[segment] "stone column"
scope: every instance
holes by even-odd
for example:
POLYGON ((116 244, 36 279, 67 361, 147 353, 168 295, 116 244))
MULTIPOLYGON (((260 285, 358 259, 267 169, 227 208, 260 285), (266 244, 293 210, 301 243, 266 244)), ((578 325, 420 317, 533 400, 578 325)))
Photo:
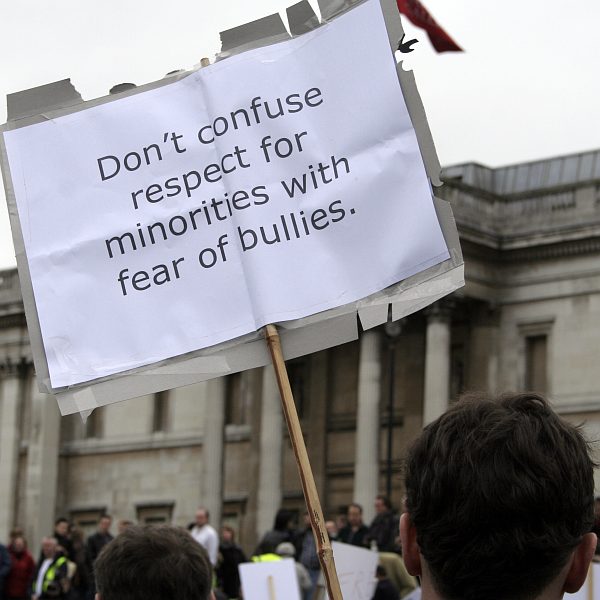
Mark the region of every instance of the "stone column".
POLYGON ((56 400, 53 396, 39 392, 35 378, 32 371, 28 384, 30 388, 31 400, 31 420, 28 441, 25 499, 25 523, 27 538, 32 549, 36 552, 42 537, 52 533, 55 518, 60 432, 60 414, 56 400))
POLYGON ((360 349, 358 375, 358 399, 355 455, 354 500, 363 506, 363 521, 369 523, 374 516, 374 498, 379 492, 379 441, 380 419, 381 376, 380 349, 381 343, 379 331, 370 330, 363 333, 360 340, 360 349))
POLYGON ((496 392, 498 387, 497 379, 498 375, 498 349, 499 327, 499 311, 487 304, 479 304, 469 308, 471 316, 470 345, 467 385, 468 389, 496 392))
POLYGON ((280 397, 273 366, 269 365, 263 368, 260 436, 257 525, 257 539, 261 538, 267 530, 272 529, 275 515, 282 503, 282 462, 283 440, 283 417, 280 397))
POLYGON ((22 384, 16 366, 11 365, 5 369, 5 376, 0 382, 0 517, 0 540, 4 541, 8 539, 9 532, 16 524, 16 516, 15 512, 17 489, 17 481, 19 458, 19 444, 20 434, 19 409, 22 399, 22 384))
POLYGON ((326 502, 327 432, 328 378, 329 354, 326 350, 310 355, 309 362, 310 372, 308 394, 309 409, 308 438, 307 443, 310 460, 317 490, 322 503, 326 502))
POLYGON ((225 409, 226 382, 224 377, 209 380, 205 383, 206 389, 203 444, 202 453, 202 505, 210 512, 210 523, 219 531, 222 509, 223 483, 225 409))
POLYGON ((447 409, 449 400, 450 366, 450 309, 448 305, 437 302, 426 311, 427 319, 426 342, 425 373, 423 417, 423 427, 438 417, 447 409))

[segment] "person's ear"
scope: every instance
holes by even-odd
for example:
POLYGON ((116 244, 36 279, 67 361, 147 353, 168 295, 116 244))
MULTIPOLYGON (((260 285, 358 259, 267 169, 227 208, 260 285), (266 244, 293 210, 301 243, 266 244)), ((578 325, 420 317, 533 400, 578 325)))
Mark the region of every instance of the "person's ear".
POLYGON ((416 530, 410 519, 409 513, 405 512, 401 515, 400 522, 400 535, 402 550, 402 557, 409 573, 414 576, 419 576, 422 572, 419 546, 418 548, 416 530))
POLYGON ((567 593, 575 593, 581 588, 585 581, 587 576, 590 564, 595 552, 597 543, 597 536, 593 533, 588 533, 583 536, 581 541, 574 551, 564 584, 563 591, 567 593))

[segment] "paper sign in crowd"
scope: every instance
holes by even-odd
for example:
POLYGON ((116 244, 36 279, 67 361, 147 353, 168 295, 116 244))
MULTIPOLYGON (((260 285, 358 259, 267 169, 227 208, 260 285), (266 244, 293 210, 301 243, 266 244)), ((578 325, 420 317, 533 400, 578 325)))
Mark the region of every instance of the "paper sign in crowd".
MULTIPOLYGON (((280 561, 260 563, 248 563, 240 565, 239 569, 244 598, 248 600, 293 600, 300 598, 297 578, 293 559, 286 559, 280 561)), ((334 552, 337 571, 343 598, 350 600, 371 600, 375 591, 376 583, 375 573, 379 560, 378 554, 369 550, 333 541, 332 546, 334 552)))

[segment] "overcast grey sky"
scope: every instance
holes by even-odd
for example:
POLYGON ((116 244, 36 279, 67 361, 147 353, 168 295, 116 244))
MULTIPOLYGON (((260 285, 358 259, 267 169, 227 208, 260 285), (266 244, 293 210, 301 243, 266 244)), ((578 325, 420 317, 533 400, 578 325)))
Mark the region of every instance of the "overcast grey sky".
MULTIPOLYGON (((600 20, 599 0, 572 0, 569 4, 556 0, 422 0, 432 14, 466 52, 435 54, 424 32, 405 22, 407 34, 420 40, 411 54, 405 56, 405 67, 414 70, 442 165, 473 161, 495 166, 600 148, 598 24, 600 20)), ((4 3, 1 11, 3 28, 0 38, 0 122, 6 121, 5 95, 68 77, 86 100, 105 95, 113 84, 126 81, 141 84, 158 79, 173 69, 193 67, 204 56, 212 58, 219 49, 219 32, 280 10, 292 3, 281 0, 235 0, 223 1, 159 0, 107 0, 94 4, 77 0, 56 0, 50 3, 32 0, 4 3)), ((16 265, 3 191, 0 195, 0 269, 16 265)))

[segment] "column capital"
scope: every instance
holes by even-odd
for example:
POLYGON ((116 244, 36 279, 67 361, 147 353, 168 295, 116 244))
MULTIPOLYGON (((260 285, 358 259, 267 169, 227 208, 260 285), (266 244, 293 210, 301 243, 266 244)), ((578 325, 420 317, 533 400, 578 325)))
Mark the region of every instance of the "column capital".
POLYGON ((30 360, 25 357, 21 357, 20 359, 16 360, 9 356, 0 361, 0 377, 17 377, 21 378, 25 376, 28 371, 32 368, 33 364, 30 360))
POLYGON ((484 327, 499 326, 500 316, 500 311, 496 305, 485 302, 482 302, 473 307, 470 311, 471 318, 471 322, 474 327, 484 327))
POLYGON ((425 309, 424 313, 427 318, 428 322, 449 322, 456 305, 456 301, 444 298, 435 302, 425 309))

